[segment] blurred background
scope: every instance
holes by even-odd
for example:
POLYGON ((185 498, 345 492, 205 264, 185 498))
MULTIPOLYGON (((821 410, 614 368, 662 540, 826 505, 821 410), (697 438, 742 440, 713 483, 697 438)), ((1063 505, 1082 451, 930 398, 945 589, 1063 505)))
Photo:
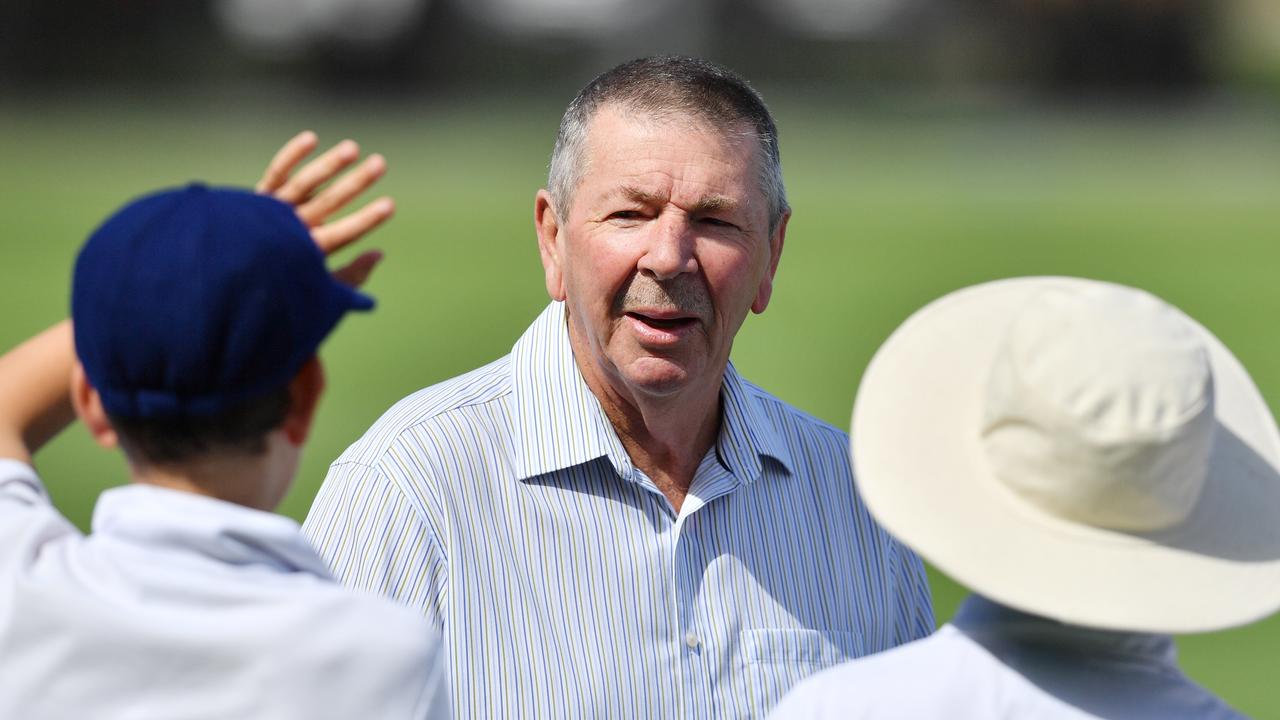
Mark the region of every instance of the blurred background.
MULTIPOLYGON (((808 412, 844 428, 862 368, 888 333, 914 309, 944 292, 985 280, 1021 274, 1075 274, 1145 287, 1186 309, 1235 350, 1271 402, 1280 410, 1280 351, 1275 310, 1280 307, 1280 3, 1268 0, 690 0, 0 0, 0 268, 0 341, 6 348, 66 315, 70 267, 79 243, 112 209, 141 192, 194 179, 251 185, 274 150, 297 130, 313 127, 327 145, 349 136, 389 158, 391 168, 380 189, 399 199, 398 216, 365 244, 385 248, 388 258, 368 288, 381 300, 377 313, 348 320, 324 350, 331 386, 298 483, 281 510, 302 518, 329 462, 398 397, 503 355, 546 302, 531 224, 534 191, 542 184, 559 114, 578 89, 600 71, 630 57, 665 52, 702 55, 737 69, 763 92, 779 119, 784 166, 795 213, 770 312, 746 322, 733 357, 743 374, 808 412)), ((1280 619, 1238 630, 1179 639, 1189 673, 1252 716, 1280 718, 1280 687, 1274 682, 1280 619)), ((74 427, 37 458, 57 503, 86 529, 98 491, 126 480, 123 463, 74 427)), ((939 622, 951 616, 962 592, 934 573, 939 622)))

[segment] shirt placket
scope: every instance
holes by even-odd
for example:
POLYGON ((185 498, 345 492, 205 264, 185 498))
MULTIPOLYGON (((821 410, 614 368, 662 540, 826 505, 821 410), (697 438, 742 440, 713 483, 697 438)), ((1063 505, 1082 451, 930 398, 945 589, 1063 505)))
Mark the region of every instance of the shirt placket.
POLYGON ((692 529, 698 522, 694 515, 681 513, 673 527, 674 541, 672 548, 673 626, 677 637, 671 638, 680 659, 680 694, 683 717, 706 716, 705 659, 710 652, 705 639, 707 628, 702 624, 696 607, 699 576, 697 538, 692 529))
POLYGON ((675 626, 680 631, 679 646, 684 717, 710 717, 716 715, 715 700, 711 683, 719 658, 726 650, 726 618, 715 618, 708 610, 703 585, 707 559, 699 529, 708 521, 706 509, 711 502, 737 487, 738 481, 719 461, 714 447, 699 467, 680 513, 674 525, 675 538, 672 560, 675 626))
POLYGON ((696 681, 690 659, 690 651, 700 640, 688 630, 688 603, 683 599, 690 594, 684 577, 688 574, 681 571, 681 553, 680 542, 683 519, 675 512, 666 496, 642 470, 625 461, 619 471, 622 477, 647 492, 666 520, 659 536, 659 556, 656 577, 663 578, 665 587, 662 595, 668 602, 666 623, 663 629, 667 640, 676 646, 672 656, 680 659, 674 690, 677 701, 676 717, 690 717, 698 705, 690 703, 690 692, 696 681))

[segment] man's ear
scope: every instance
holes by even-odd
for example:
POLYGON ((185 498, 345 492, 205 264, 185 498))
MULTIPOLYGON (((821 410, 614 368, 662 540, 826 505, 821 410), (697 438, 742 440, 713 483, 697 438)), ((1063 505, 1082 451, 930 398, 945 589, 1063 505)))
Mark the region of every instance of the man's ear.
POLYGON ((561 261, 561 249, 559 242, 562 219, 557 212, 548 189, 539 189, 535 201, 535 225, 538 237, 539 251, 544 270, 546 288, 551 300, 562 301, 566 298, 561 261))
POLYGON ((282 427, 286 438, 292 445, 300 447, 304 444, 312 427, 319 401, 325 387, 325 378, 323 368, 318 357, 312 356, 289 384, 290 406, 282 427))
POLYGON ((89 382, 81 363, 77 361, 71 369, 71 401, 76 414, 83 423, 96 443, 105 448, 112 449, 118 445, 118 437, 103 407, 100 394, 89 382))
POLYGON ((767 307, 771 298, 773 283, 779 264, 784 244, 787 227, 792 212, 788 209, 784 213, 769 241, 770 251, 770 259, 768 267, 759 287, 751 308, 754 313, 763 313, 767 307))

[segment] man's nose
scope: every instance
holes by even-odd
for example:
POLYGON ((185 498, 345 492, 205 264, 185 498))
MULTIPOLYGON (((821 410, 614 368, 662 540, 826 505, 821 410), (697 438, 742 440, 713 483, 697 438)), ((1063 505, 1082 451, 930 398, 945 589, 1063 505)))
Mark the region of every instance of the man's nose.
POLYGON ((656 280, 667 280, 684 273, 697 272, 698 266, 695 251, 695 234, 686 217, 661 217, 653 226, 653 230, 644 253, 637 263, 639 270, 649 272, 656 280))

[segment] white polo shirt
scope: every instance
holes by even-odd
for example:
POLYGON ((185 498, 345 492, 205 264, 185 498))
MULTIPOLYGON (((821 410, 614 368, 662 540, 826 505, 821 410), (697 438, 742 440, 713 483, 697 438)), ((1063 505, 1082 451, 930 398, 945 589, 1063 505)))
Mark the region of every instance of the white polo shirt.
POLYGON ((448 711, 439 640, 428 624, 413 612, 383 599, 354 593, 337 585, 291 519, 237 505, 153 486, 132 485, 103 492, 94 511, 92 535, 85 537, 55 510, 33 469, 23 463, 0 459, 0 718, 184 719, 189 718, 400 718, 445 717, 448 711))
POLYGON ((1028 720, 1244 720, 1244 716, 1186 676, 1178 667, 1172 638, 1166 635, 1105 631, 1069 625, 1010 609, 975 595, 965 601, 954 620, 928 638, 815 674, 797 686, 775 709, 769 720, 846 720, 890 718, 969 720, 1011 719, 1028 720))

